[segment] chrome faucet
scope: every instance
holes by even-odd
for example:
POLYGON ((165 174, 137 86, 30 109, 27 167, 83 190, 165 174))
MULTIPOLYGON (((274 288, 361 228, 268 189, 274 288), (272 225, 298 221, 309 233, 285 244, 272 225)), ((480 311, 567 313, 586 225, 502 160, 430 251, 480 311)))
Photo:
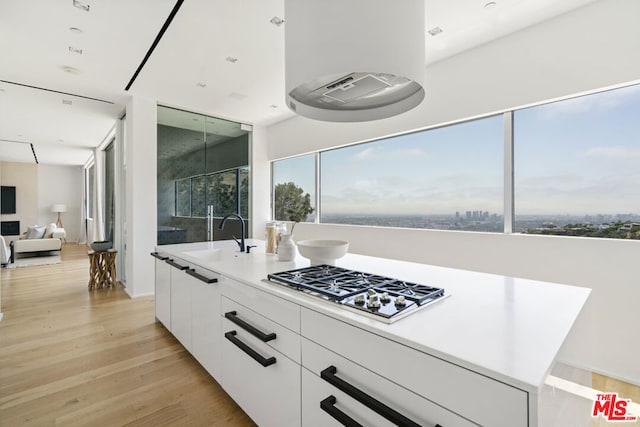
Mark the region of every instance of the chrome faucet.
POLYGON ((222 220, 219 226, 219 229, 222 230, 226 222, 229 217, 235 217, 240 220, 241 228, 241 237, 240 242, 234 235, 233 238, 239 246, 241 252, 245 252, 245 226, 244 219, 240 215, 236 214, 227 214, 222 220))

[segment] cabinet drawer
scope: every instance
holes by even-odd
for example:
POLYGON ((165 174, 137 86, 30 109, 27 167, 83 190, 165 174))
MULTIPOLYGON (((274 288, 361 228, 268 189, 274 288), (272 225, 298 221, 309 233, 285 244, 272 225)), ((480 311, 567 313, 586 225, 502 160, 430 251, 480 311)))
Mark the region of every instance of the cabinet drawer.
POLYGON ((222 318, 221 355, 221 373, 218 381, 226 391, 259 426, 288 427, 300 426, 300 365, 296 363, 243 330, 226 318, 222 318), (268 360, 274 359, 266 366, 262 365, 236 344, 224 335, 235 330, 234 337, 263 359, 268 360))
POLYGON ((243 284, 229 279, 221 290, 222 294, 232 300, 240 302, 243 305, 271 320, 297 333, 300 333, 300 308, 298 305, 262 291, 254 287, 243 284))
MULTIPOLYGON (((303 336, 415 393, 457 414, 478 424, 495 427, 524 427, 528 425, 528 396, 526 392, 470 370, 427 354, 308 309, 303 308, 301 314, 301 331, 303 336)), ((303 365, 307 365, 307 354, 303 353, 303 365)))
POLYGON ((302 425, 306 427, 323 427, 340 425, 336 418, 321 408, 321 403, 332 396, 336 399, 332 402, 326 401, 324 405, 331 403, 340 411, 350 418, 364 426, 391 426, 395 424, 355 398, 351 394, 357 395, 351 391, 346 392, 321 377, 321 372, 330 367, 336 367, 334 376, 354 387, 360 392, 369 396, 417 425, 430 427, 438 424, 447 427, 471 427, 475 424, 372 372, 310 341, 303 338, 302 343, 303 362, 302 377, 302 425))
POLYGON ((300 335, 271 320, 240 303, 223 296, 221 299, 221 315, 233 325, 228 327, 225 332, 231 329, 238 330, 238 334, 248 335, 250 340, 261 346, 266 346, 276 350, 298 363, 300 363, 300 335), (253 330, 255 334, 268 336, 259 338, 249 332, 253 330))

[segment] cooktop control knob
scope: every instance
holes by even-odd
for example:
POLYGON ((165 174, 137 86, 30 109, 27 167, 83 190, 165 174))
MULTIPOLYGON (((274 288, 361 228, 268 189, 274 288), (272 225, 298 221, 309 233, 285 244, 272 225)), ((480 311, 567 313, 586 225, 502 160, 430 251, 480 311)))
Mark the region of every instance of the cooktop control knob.
POLYGON ((385 304, 391 301, 391 298, 387 292, 385 292, 380 295, 380 301, 384 304, 385 304))
POLYGON ((376 294, 372 295, 370 295, 368 300, 367 307, 372 309, 376 309, 380 307, 380 300, 378 295, 376 294))
POLYGON ((400 295, 401 296, 396 297, 395 301, 395 305, 401 307, 405 306, 406 304, 406 300, 404 296, 400 295))
POLYGON ((364 305, 365 301, 365 295, 363 294, 359 294, 354 297, 354 303, 358 305, 364 305))

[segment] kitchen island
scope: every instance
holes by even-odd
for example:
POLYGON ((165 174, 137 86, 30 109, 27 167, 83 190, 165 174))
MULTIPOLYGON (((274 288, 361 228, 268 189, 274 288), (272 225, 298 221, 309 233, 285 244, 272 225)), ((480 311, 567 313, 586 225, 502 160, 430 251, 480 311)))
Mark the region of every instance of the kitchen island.
POLYGON ((577 287, 350 254, 336 261, 337 266, 446 289, 446 297, 390 324, 314 296, 267 280, 268 274, 310 266, 308 260, 299 256, 292 262, 279 262, 277 256, 264 253, 264 242, 250 239, 246 244, 258 246, 249 254, 240 252, 234 241, 190 243, 158 247, 156 266, 156 317, 164 324, 259 425, 339 425, 349 418, 363 425, 538 426, 538 395, 562 345, 588 297, 590 290, 577 287))

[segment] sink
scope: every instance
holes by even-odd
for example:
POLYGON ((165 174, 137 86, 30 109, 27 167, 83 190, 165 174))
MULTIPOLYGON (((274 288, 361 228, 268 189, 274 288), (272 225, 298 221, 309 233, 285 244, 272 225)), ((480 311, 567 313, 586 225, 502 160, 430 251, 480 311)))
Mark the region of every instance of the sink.
POLYGON ((212 248, 200 250, 191 251, 187 251, 183 253, 186 256, 199 259, 205 261, 219 261, 222 259, 221 254, 223 251, 220 249, 212 248))

